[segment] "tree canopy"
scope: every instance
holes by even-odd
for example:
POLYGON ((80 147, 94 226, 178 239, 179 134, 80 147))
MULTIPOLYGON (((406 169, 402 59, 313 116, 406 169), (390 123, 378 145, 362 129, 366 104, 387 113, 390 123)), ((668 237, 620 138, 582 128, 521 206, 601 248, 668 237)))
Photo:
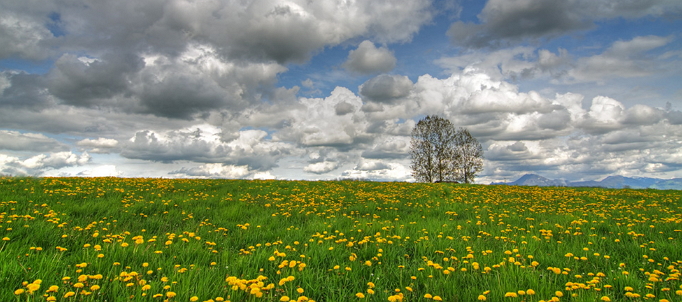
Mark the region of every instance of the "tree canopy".
POLYGON ((418 122, 413 130, 410 148, 412 176, 419 182, 459 182, 470 183, 474 181, 476 174, 482 170, 483 164, 483 151, 479 142, 464 128, 457 128, 447 119, 437 116, 427 116, 418 122))

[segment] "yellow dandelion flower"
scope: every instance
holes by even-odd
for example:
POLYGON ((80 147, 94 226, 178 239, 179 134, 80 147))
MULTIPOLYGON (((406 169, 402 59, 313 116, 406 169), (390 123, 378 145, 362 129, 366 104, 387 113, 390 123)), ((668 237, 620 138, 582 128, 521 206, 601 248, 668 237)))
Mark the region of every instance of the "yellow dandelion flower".
POLYGON ((28 293, 31 293, 39 289, 40 288, 40 284, 32 283, 26 286, 28 293))

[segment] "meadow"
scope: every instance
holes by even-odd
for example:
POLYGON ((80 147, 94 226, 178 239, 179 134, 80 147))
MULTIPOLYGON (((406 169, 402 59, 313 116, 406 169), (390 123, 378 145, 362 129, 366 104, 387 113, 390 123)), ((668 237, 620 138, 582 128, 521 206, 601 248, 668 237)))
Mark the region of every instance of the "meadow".
POLYGON ((579 188, 559 188, 340 181, 333 182, 100 178, 4 178, 0 178, 0 301, 445 301, 682 301, 682 191, 579 188))

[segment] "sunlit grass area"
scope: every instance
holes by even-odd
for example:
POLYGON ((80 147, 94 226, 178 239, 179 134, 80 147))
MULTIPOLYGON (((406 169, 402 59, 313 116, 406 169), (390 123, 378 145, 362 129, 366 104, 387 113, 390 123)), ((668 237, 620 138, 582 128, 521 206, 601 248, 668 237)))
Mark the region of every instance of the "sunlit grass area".
POLYGON ((0 178, 0 301, 479 301, 681 301, 682 237, 682 191, 614 190, 590 188, 555 188, 344 181, 331 182, 96 178, 0 178))

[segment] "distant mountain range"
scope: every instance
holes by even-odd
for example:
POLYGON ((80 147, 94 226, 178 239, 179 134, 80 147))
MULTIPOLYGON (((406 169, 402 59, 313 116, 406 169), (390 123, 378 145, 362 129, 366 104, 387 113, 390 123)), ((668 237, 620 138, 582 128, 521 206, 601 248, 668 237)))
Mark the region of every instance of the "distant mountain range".
POLYGON ((490 183, 494 185, 506 185, 529 186, 548 186, 571 187, 587 187, 620 188, 644 189, 648 188, 665 190, 666 189, 682 190, 682 178, 668 179, 663 179, 639 177, 610 176, 598 181, 581 181, 573 182, 560 179, 550 179, 534 174, 526 174, 517 180, 509 183, 502 182, 498 183, 490 183))

